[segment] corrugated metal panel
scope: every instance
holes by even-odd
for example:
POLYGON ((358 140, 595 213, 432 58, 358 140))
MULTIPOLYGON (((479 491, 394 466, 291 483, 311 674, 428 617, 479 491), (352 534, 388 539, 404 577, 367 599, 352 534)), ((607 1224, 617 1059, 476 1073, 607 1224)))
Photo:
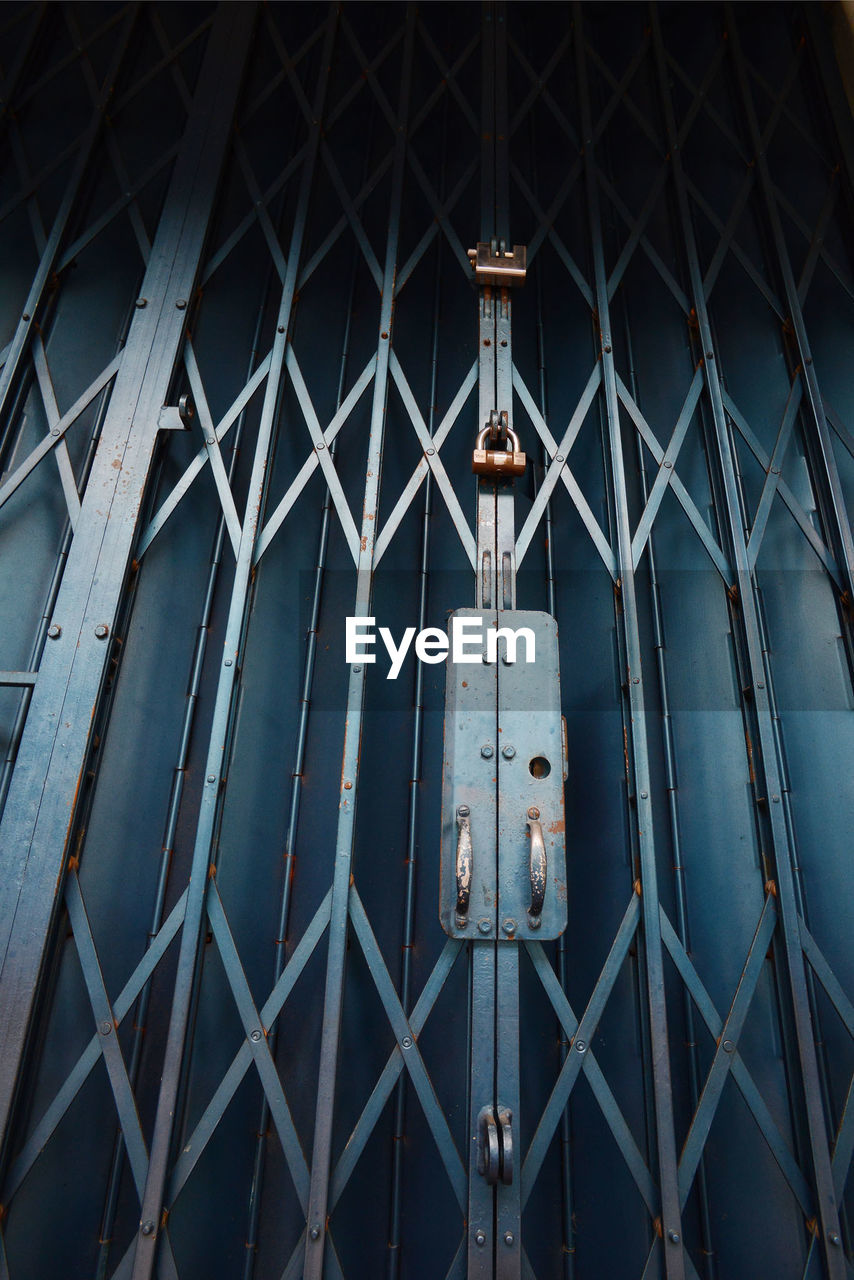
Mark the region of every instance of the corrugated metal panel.
POLYGON ((5 110, 0 199, 0 734, 6 762, 0 786, 0 1093, 4 1139, 0 1276, 242 1277, 842 1277, 848 1273, 853 1051, 852 640, 854 435, 851 121, 817 5, 149 4, 6 5, 0 38, 5 110), (398 636, 472 604, 489 519, 493 546, 515 558, 515 605, 557 618, 566 748, 567 929, 556 942, 448 939, 438 921, 445 666, 345 663, 344 618, 368 613, 398 636), (527 246, 528 276, 506 316, 507 348, 486 352, 467 249, 494 236, 527 246), (470 476, 492 366, 529 463, 511 489, 470 476), (513 1096, 514 1181, 494 1191, 477 1175, 470 1116, 513 1096))

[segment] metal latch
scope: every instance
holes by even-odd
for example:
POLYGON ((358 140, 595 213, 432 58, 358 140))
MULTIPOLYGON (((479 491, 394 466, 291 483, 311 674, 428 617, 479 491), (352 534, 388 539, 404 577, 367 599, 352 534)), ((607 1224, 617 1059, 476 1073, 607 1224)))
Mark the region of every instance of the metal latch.
POLYGON ((513 1180, 513 1155, 512 1114, 510 1110, 498 1104, 498 1107, 486 1106, 478 1113, 478 1171, 485 1179, 488 1185, 496 1185, 500 1182, 504 1185, 511 1185, 513 1180))
POLYGON ((192 398, 189 394, 184 394, 179 399, 177 406, 163 406, 160 411, 158 419, 158 429, 163 430, 188 430, 195 414, 195 407, 192 398))
POLYGON ((515 286, 524 284, 526 278, 527 250, 525 245, 514 245, 512 251, 508 253, 504 240, 493 239, 489 242, 478 242, 476 248, 467 252, 472 264, 477 285, 515 286))
POLYGON ((478 434, 472 460, 472 469, 475 474, 495 475, 502 474, 517 476, 524 474, 526 467, 526 454, 521 450, 518 436, 509 426, 508 411, 491 410, 490 420, 478 434), (487 444, 498 447, 487 448, 487 444))

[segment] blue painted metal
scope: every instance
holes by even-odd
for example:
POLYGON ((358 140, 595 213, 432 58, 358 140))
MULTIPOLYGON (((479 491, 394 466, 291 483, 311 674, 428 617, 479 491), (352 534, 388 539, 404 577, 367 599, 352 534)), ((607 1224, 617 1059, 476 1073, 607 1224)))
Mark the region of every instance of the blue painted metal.
POLYGON ((820 5, 347 4, 9 4, 0 18, 0 813, 0 1074, 3 1140, 0 1275, 50 1280, 55 1276, 414 1277, 843 1277, 852 1267, 850 1163, 854 1152, 852 873, 854 395, 851 383, 854 133, 820 5), (546 611, 557 620, 567 746, 567 931, 554 942, 447 939, 438 920, 445 670, 407 660, 395 682, 380 661, 347 670, 343 618, 361 611, 389 628, 445 626, 476 588, 492 608, 546 611), (471 478, 473 438, 491 409, 506 408, 530 462, 513 487, 471 478), (510 234, 529 251, 526 289, 478 296, 466 249, 510 234), (476 1126, 484 1104, 513 1111, 514 1181, 493 1188, 477 1173, 476 1126), (159 431, 160 412, 189 391, 197 409, 187 431, 159 431))

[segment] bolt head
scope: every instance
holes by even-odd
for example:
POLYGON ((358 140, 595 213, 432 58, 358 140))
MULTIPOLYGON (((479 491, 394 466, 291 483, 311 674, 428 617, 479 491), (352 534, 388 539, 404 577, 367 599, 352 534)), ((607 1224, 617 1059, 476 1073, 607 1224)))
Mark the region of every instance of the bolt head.
POLYGON ((493 749, 491 745, 485 744, 481 748, 481 756, 485 759, 491 759, 493 755, 493 749))
POLYGON ((668 1238, 671 1243, 676 1244, 680 1243, 680 1237, 678 1233, 674 1230, 668 1230, 668 1238))
POLYGON ((482 1230, 478 1230, 475 1235, 475 1240, 476 1244, 480 1247, 484 1247, 486 1240, 485 1234, 482 1230))
POLYGON ((586 1048, 586 1043, 582 1040, 578 1040, 575 1044, 576 1051, 580 1053, 585 1052, 586 1048))
POLYGON ((155 1231, 155 1223, 149 1220, 141 1224, 141 1233, 145 1236, 152 1236, 155 1231))
POLYGON ((95 627, 95 636, 100 639, 105 639, 109 633, 109 627, 105 624, 100 624, 95 627))
POLYGON ((513 936, 516 931, 516 921, 512 918, 507 918, 502 923, 503 931, 509 936, 513 936))
POLYGON ((491 932, 492 925, 489 919, 484 918, 478 921, 478 929, 480 933, 486 935, 491 932))
POLYGON ((251 1040, 256 1043, 260 1041, 262 1037, 262 1033, 260 1029, 253 1029, 251 1033, 251 1040))
POLYGON ((724 1052, 728 1053, 732 1053, 734 1050, 734 1046, 733 1042, 729 1040, 725 1040, 722 1045, 724 1052))
POLYGON ((186 299, 181 298, 176 301, 176 308, 180 310, 186 309, 187 304, 186 299))
POLYGON ((502 750, 502 754, 505 759, 510 760, 515 757, 516 751, 512 745, 505 745, 502 750))
POLYGON ((512 1246, 514 1242, 514 1236, 511 1231, 507 1231, 504 1235, 504 1241, 507 1246, 512 1246))
POLYGON ((52 624, 48 630, 47 634, 50 639, 58 639, 62 633, 62 627, 58 624, 52 624))
POLYGON ((317 1241, 320 1236, 320 1228, 316 1225, 311 1227, 310 1232, 310 1237, 313 1241, 317 1241))
POLYGON ((102 1035, 107 1036, 112 1032, 112 1024, 109 1020, 105 1020, 100 1023, 99 1029, 102 1035))
POLYGON ((403 1048, 406 1049, 410 1048, 412 1045, 412 1038, 408 1035, 406 1035, 402 1038, 401 1043, 403 1048))
POLYGON ((835 1246, 839 1246, 840 1242, 840 1236, 835 1232, 831 1232, 828 1237, 831 1244, 835 1246))
POLYGON ((135 305, 137 309, 144 309, 147 305, 147 299, 144 297, 140 297, 136 299, 135 305))

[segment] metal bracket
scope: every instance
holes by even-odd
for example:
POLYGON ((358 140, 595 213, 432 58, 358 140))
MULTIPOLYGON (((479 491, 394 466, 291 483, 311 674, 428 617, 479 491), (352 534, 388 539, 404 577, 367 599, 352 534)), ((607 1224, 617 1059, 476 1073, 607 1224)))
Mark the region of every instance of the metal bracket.
POLYGON ((195 407, 192 398, 189 394, 184 394, 179 399, 177 406, 162 406, 158 418, 158 430, 188 430, 195 415, 195 407))
POLYGON ((478 1171, 485 1179, 488 1185, 494 1186, 500 1183, 507 1186, 513 1184, 514 1158, 512 1128, 512 1111, 498 1103, 498 1106, 484 1106, 478 1114, 478 1171))
POLYGON ((527 248, 523 245, 514 245, 511 253, 507 251, 504 240, 493 239, 489 242, 478 242, 476 248, 467 252, 472 264, 477 285, 519 286, 525 283, 527 263, 527 248))

